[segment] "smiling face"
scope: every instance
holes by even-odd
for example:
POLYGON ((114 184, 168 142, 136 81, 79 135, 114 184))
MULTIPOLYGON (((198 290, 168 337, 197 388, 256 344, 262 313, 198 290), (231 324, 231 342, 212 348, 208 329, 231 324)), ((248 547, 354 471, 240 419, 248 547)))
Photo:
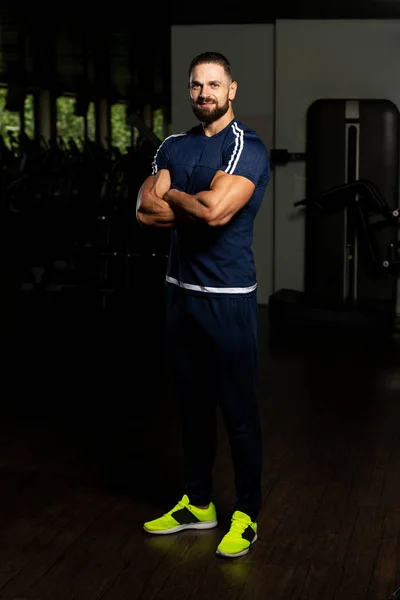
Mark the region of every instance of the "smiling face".
POLYGON ((231 118, 230 113, 232 110, 231 104, 236 94, 237 84, 226 73, 223 67, 217 64, 211 63, 204 63, 194 67, 191 73, 189 83, 189 89, 192 109, 196 117, 203 123, 208 125, 220 119, 226 115, 231 118))

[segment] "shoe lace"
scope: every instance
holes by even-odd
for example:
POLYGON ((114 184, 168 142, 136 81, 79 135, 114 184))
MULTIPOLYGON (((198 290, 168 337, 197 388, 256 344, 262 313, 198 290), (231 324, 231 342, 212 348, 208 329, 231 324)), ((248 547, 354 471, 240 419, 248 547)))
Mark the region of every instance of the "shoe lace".
POLYGON ((179 500, 173 509, 166 514, 168 515, 172 514, 172 513, 177 511, 178 509, 182 509, 186 508, 187 505, 180 500, 179 500))
POLYGON ((230 530, 229 529, 228 535, 231 537, 237 538, 238 537, 242 537, 243 534, 248 525, 249 524, 245 522, 236 518, 232 520, 230 530))

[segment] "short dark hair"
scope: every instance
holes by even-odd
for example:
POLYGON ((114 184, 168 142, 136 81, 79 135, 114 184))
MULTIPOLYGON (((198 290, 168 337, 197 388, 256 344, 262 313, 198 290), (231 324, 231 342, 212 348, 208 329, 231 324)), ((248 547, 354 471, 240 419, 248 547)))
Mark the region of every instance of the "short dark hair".
POLYGON ((199 54, 193 58, 190 64, 189 71, 189 79, 193 69, 200 64, 211 63, 217 64, 223 67, 224 71, 228 78, 232 81, 233 79, 231 65, 227 58, 223 54, 216 52, 206 52, 199 54))

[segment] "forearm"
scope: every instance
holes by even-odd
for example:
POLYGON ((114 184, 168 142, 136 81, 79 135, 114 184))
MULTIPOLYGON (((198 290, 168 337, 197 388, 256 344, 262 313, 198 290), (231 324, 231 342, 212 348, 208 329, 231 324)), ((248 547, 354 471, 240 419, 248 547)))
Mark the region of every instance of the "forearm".
POLYGON ((143 225, 155 227, 174 228, 191 226, 199 224, 199 220, 177 207, 172 208, 164 199, 163 203, 154 201, 151 206, 147 205, 147 207, 140 206, 137 211, 137 219, 140 224, 143 225))
POLYGON ((143 225, 157 227, 172 228, 176 226, 176 219, 175 214, 167 202, 161 199, 154 198, 151 202, 147 201, 147 202, 138 206, 136 214, 138 222, 143 225))
POLYGON ((256 186, 248 179, 244 177, 227 174, 221 171, 217 171, 210 185, 210 189, 202 191, 192 195, 170 188, 163 196, 167 201, 173 210, 179 209, 183 211, 192 218, 202 222, 210 226, 222 226, 227 224, 231 219, 250 199, 256 186))
POLYGON ((213 193, 209 191, 201 192, 195 195, 188 194, 172 188, 164 196, 164 198, 172 209, 176 211, 180 211, 188 216, 193 221, 209 221, 211 213, 210 206, 207 204, 208 196, 213 193))
POLYGON ((176 219, 165 216, 159 214, 155 214, 151 215, 150 214, 138 213, 137 218, 138 221, 141 225, 145 226, 163 228, 168 228, 172 229, 176 227, 176 219))
POLYGON ((170 184, 169 173, 165 171, 157 176, 151 176, 146 179, 139 190, 137 199, 136 210, 136 217, 138 222, 143 225, 157 227, 172 228, 176 226, 176 222, 175 213, 166 201, 162 198, 161 194, 165 193, 168 189, 170 184))

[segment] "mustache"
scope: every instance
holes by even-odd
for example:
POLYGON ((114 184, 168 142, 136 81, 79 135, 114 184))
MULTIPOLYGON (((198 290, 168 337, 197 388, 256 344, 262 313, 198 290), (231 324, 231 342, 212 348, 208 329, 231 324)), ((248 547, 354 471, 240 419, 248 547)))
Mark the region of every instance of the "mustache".
POLYGON ((215 103, 213 99, 211 98, 207 98, 199 100, 198 99, 198 104, 200 105, 208 103, 215 103))

